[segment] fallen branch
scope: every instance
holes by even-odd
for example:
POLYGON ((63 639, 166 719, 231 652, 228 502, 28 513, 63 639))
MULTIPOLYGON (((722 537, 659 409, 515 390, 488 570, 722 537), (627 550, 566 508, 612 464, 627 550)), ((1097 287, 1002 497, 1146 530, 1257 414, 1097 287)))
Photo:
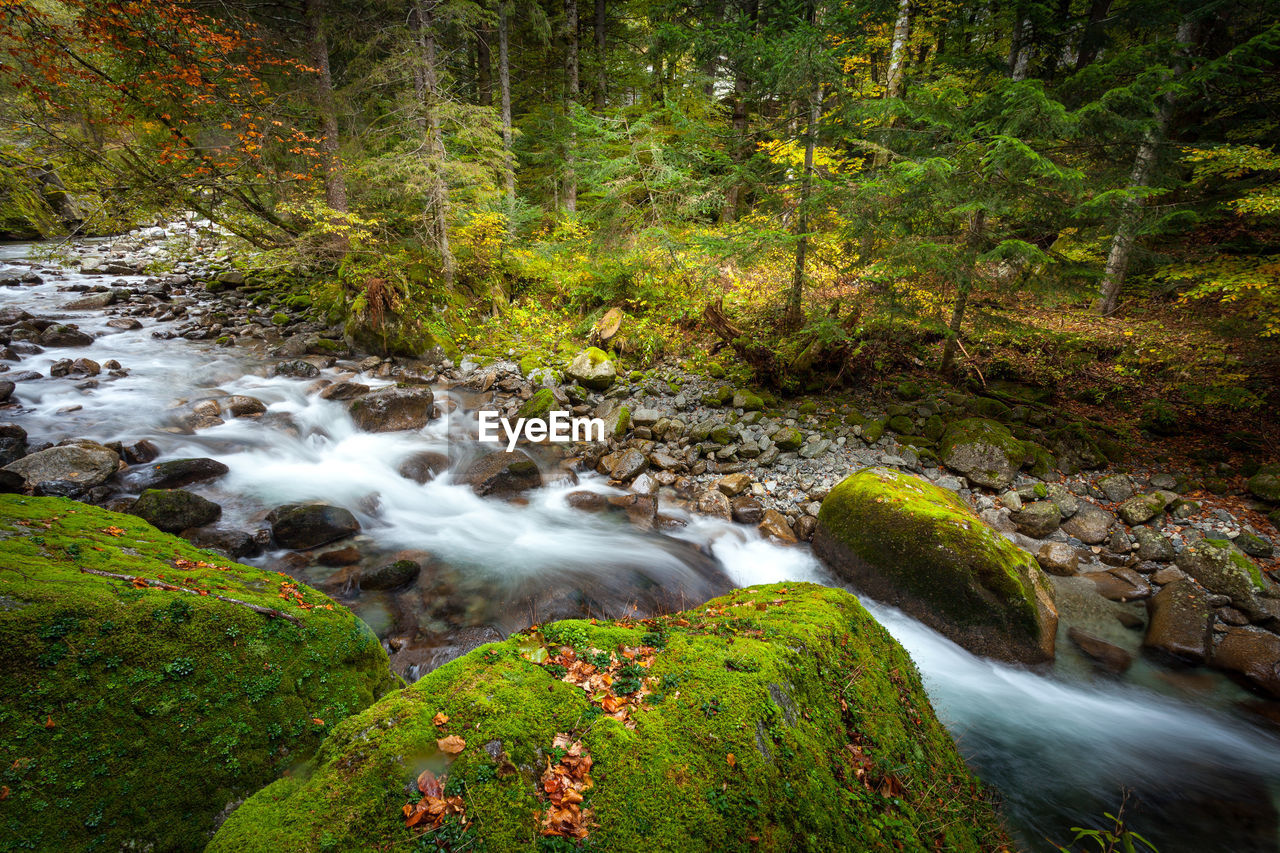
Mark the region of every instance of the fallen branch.
POLYGON ((281 618, 301 627, 303 622, 297 617, 290 615, 278 610, 228 597, 178 586, 160 580, 107 572, 81 567, 80 572, 89 574, 126 581, 134 584, 143 584, 147 586, 172 591, 179 591, 201 596, 214 598, 224 602, 248 608, 269 618, 281 618))
POLYGON ((957 336, 956 342, 966 359, 969 360, 977 373, 984 389, 986 388, 987 384, 981 370, 965 348, 963 344, 957 336))
POLYGON ((721 298, 705 306, 703 317, 708 326, 750 366, 761 376, 767 384, 776 385, 782 376, 774 351, 768 348, 751 343, 739 328, 732 323, 724 312, 721 298))

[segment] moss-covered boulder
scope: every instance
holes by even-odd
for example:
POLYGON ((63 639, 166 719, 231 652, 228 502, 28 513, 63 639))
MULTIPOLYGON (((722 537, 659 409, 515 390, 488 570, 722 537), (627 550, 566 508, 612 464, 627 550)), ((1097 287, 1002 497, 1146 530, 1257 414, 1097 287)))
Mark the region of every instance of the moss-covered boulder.
POLYGON ((849 593, 804 583, 741 589, 693 610, 643 623, 558 622, 537 632, 479 648, 339 726, 308 768, 261 790, 230 816, 207 849, 212 853, 294 850, 418 849, 447 838, 455 849, 502 851, 591 849, 604 851, 993 850, 1006 841, 982 790, 969 774, 931 708, 909 656, 849 593), (437 829, 433 809, 448 814, 437 829))
POLYGON ((843 480, 822 502, 813 549, 829 566, 874 598, 899 607, 974 652, 996 658, 1032 663, 1053 659, 1057 615, 1050 582, 1031 555, 1021 550, 979 519, 956 494, 920 479, 888 468, 867 468, 843 480))
POLYGON ((978 418, 971 418, 953 422, 944 432, 939 444, 939 456, 947 467, 963 475, 976 484, 995 489, 1001 489, 1009 486, 1026 457, 1026 450, 1022 442, 1013 436, 1007 428, 995 421, 978 418))
POLYGON ((284 576, 229 562, 158 531, 140 519, 61 499, 0 496, 0 676, 0 785, 0 850, 200 850, 211 834, 218 814, 310 755, 333 726, 399 685, 375 636, 364 624, 321 594, 284 576))
POLYGON ((548 388, 544 388, 537 391, 521 405, 517 413, 517 417, 529 419, 547 420, 551 413, 558 405, 552 390, 548 388))
POLYGON ((1248 481, 1247 485, 1250 492, 1257 497, 1272 503, 1280 503, 1280 463, 1263 464, 1248 481))
POLYGON ((617 375, 615 364, 608 354, 596 347, 589 347, 576 355, 569 364, 565 374, 585 387, 595 390, 606 390, 615 382, 617 375))

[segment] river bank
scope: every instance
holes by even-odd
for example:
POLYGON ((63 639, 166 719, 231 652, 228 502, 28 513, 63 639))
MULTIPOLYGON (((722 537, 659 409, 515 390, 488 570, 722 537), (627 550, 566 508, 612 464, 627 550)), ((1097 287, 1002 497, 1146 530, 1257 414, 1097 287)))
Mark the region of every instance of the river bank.
MULTIPOLYGON (((823 497, 850 472, 874 465, 910 472, 953 492, 1053 572, 1061 623, 1056 677, 1048 678, 973 658, 904 616, 877 611, 916 657, 935 702, 977 767, 1005 792, 1024 825, 1063 838, 1058 818, 1040 826, 1035 816, 1053 796, 1090 803, 1072 808, 1075 820, 1130 779, 1165 822, 1199 789, 1257 810, 1242 849, 1266 849, 1268 764, 1242 758, 1251 747, 1269 756, 1270 740, 1228 716, 1244 704, 1268 712, 1271 705, 1207 670, 1172 666, 1150 650, 1230 669, 1266 693, 1274 617, 1269 596, 1208 589, 1199 651, 1186 645, 1186 619, 1156 620, 1161 595, 1213 577, 1194 557, 1201 541, 1233 541, 1254 549, 1259 572, 1269 570, 1266 504, 1195 493, 1174 472, 1143 465, 1122 471, 1067 424, 1036 423, 1040 409, 1004 413, 975 397, 934 397, 908 386, 890 409, 838 412, 822 403, 771 406, 757 393, 672 367, 637 375, 618 370, 604 389, 560 381, 570 366, 451 358, 387 359, 351 351, 338 330, 307 319, 305 308, 257 298, 230 270, 188 268, 156 280, 134 275, 139 252, 85 246, 79 270, 15 262, 3 299, 10 354, 8 419, 7 452, 28 458, 61 443, 63 457, 96 453, 87 440, 117 455, 117 462, 78 467, 98 483, 28 470, 18 488, 70 494, 127 511, 145 488, 178 488, 217 506, 216 523, 183 526, 196 543, 299 576, 346 602, 384 641, 397 671, 412 678, 467 650, 530 624, 567 615, 613 616, 678 609, 747 583, 798 579, 837 583, 801 542, 812 536, 823 497), (475 412, 483 407, 511 415, 541 402, 610 421, 617 432, 609 444, 571 448, 526 447, 535 469, 486 468, 487 449, 474 443, 475 412), (1040 780, 1034 794, 1018 791, 1044 772, 1027 759, 1052 749, 1058 767, 1083 750, 1102 772, 1064 790, 1061 780, 1040 780), (1014 458, 1000 449, 1017 429, 1039 430, 1056 462, 1075 456, 1070 475, 1031 451, 1014 458), (1175 751, 1188 745, 1204 759, 1172 789, 1160 789, 1175 751), (320 500, 340 512, 282 526, 282 506, 320 500), (1229 668, 1216 652, 1230 636, 1258 641, 1229 668), (980 442, 946 434, 960 422, 993 417, 980 442), (1044 702, 1063 690, 1072 712, 1052 712, 1044 702), (1036 733, 1011 724, 1015 710, 1036 721, 1036 733), (1230 778, 1246 780, 1238 794, 1222 795, 1230 778)), ((191 501, 159 511, 215 511, 191 501)), ((180 524, 184 516, 152 514, 153 523, 180 524)))

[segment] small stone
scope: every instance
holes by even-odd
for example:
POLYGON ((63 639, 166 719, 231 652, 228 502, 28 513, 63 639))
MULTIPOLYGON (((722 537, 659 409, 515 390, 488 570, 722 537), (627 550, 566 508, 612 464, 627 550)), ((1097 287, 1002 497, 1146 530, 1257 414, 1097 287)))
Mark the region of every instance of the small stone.
POLYGON ((1132 665, 1132 654, 1075 626, 1068 630, 1068 638, 1100 667, 1117 675, 1127 670, 1132 665))
POLYGON ((1048 542, 1041 546, 1035 556, 1042 569, 1051 574, 1061 576, 1070 576, 1075 575, 1078 569, 1078 563, 1079 557, 1077 551, 1068 544, 1060 542, 1048 542))
POLYGON ((715 486, 718 490, 728 497, 733 498, 745 491, 750 487, 751 479, 746 473, 734 473, 723 477, 716 481, 715 486))

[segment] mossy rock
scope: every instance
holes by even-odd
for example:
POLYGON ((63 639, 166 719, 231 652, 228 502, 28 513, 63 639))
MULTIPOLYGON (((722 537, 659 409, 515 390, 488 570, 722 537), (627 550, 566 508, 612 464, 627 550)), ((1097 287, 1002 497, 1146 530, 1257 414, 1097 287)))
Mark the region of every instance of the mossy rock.
POLYGON ((756 411, 761 411, 764 407, 764 403, 761 397, 748 390, 742 389, 735 392, 732 398, 732 404, 734 408, 743 410, 747 412, 756 411))
POLYGON ((1006 404, 993 398, 978 396, 971 398, 967 401, 966 407, 970 412, 983 418, 998 420, 1007 420, 1011 413, 1011 408, 1006 404))
POLYGON ((557 402, 551 389, 544 388, 537 391, 518 408, 517 416, 521 418, 546 420, 552 411, 557 408, 557 402))
POLYGON ((1260 466, 1248 481, 1247 487, 1253 495, 1263 500, 1273 503, 1280 503, 1280 463, 1271 463, 1260 466))
POLYGON ((1034 663, 1053 659, 1057 617, 1050 584, 1034 559, 987 525, 954 493, 916 477, 886 468, 867 468, 845 479, 822 501, 813 549, 828 565, 876 599, 898 606, 972 651, 995 658, 1034 663))
POLYGON ((231 815, 207 849, 212 853, 294 850, 424 849, 440 836, 456 839, 454 849, 505 851, 590 849, 606 851, 839 850, 995 850, 1008 843, 982 789, 969 773, 927 701, 917 670, 901 647, 846 591, 798 583, 741 589, 693 610, 643 624, 567 621, 475 650, 339 726, 309 766, 256 794, 231 815), (539 777, 560 761, 573 742, 592 760, 583 808, 591 810, 583 842, 540 834, 549 803, 539 777), (414 781, 425 768, 445 777, 444 792, 461 796, 469 827, 450 821, 437 830, 406 829, 402 807, 419 800, 414 781), (587 693, 560 664, 569 648, 577 661, 588 655, 622 664, 627 653, 640 659, 629 681, 587 693), (457 736, 463 748, 452 760, 437 748, 438 740, 457 736), (613 717, 600 706, 620 696, 631 701, 613 717))
POLYGON ((798 451, 804 441, 803 435, 795 427, 784 427, 772 436, 772 439, 781 452, 791 452, 798 451))
POLYGON ((1050 447, 1057 458, 1060 470, 1069 475, 1078 473, 1082 470, 1098 469, 1106 466, 1109 458, 1085 425, 1079 422, 1073 422, 1054 431, 1049 435, 1050 447))
POLYGON ((939 443, 939 456, 947 467, 963 475, 976 484, 994 489, 1002 489, 1009 485, 1026 458, 1027 453, 1023 442, 1014 437, 1006 427, 992 420, 972 418, 953 422, 944 432, 939 443))
POLYGON ((607 390, 617 379, 617 369, 609 354, 596 347, 590 347, 578 353, 571 361, 566 370, 566 375, 586 387, 598 391, 607 390))
POLYGON ((343 327, 344 338, 349 346, 357 352, 367 352, 385 356, 420 357, 439 347, 442 354, 456 360, 461 354, 453 343, 446 338, 438 338, 423 326, 416 327, 397 319, 390 319, 380 328, 376 329, 352 319, 343 327))
POLYGON ((0 684, 0 743, 7 795, 0 804, 0 849, 200 851, 212 832, 218 814, 312 754, 332 726, 400 686, 376 637, 362 622, 321 594, 282 575, 237 564, 158 531, 140 519, 57 498, 0 497, 0 684), (209 594, 194 594, 85 573, 81 569, 152 579, 209 594), (216 595, 286 613, 300 624, 221 600, 216 595))
POLYGON ((873 444, 881 438, 887 426, 888 418, 882 418, 875 421, 868 423, 863 427, 861 435, 867 444, 873 444))
POLYGON ((807 401, 799 405, 798 412, 802 415, 814 415, 817 411, 817 403, 813 401, 807 401))
POLYGON ((293 320, 288 314, 282 313, 275 313, 271 318, 272 325, 281 326, 287 325, 293 320))
POLYGON ((542 366, 542 360, 538 355, 530 353, 525 355, 519 360, 518 367, 520 374, 526 378, 535 370, 542 366))
POLYGON ((912 419, 905 415, 899 414, 890 418, 888 422, 888 428, 892 431, 901 435, 907 435, 915 432, 915 425, 912 419))

